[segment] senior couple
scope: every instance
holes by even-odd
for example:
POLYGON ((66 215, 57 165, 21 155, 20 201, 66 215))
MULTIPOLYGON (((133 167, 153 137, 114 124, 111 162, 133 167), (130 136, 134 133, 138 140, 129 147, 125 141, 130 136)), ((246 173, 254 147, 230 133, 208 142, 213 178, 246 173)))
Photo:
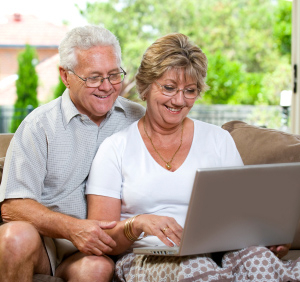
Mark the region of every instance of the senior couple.
POLYGON ((59 46, 61 78, 67 88, 61 97, 34 110, 22 123, 13 137, 7 153, 1 187, 2 200, 1 211, 4 223, 0 227, 0 281, 32 281, 34 273, 54 275, 68 281, 198 281, 299 281, 299 261, 283 262, 279 259, 288 252, 288 245, 269 248, 256 247, 225 253, 221 264, 217 264, 209 254, 176 258, 134 255, 131 250, 135 246, 180 244, 181 237, 195 170, 201 167, 237 166, 243 164, 234 142, 229 133, 216 126, 188 118, 188 113, 198 98, 207 88, 205 81, 207 69, 207 60, 205 54, 183 34, 175 33, 164 36, 155 41, 145 52, 136 76, 136 86, 141 99, 147 102, 146 110, 141 106, 119 96, 126 73, 122 67, 120 46, 116 37, 108 30, 95 26, 73 28, 65 37, 59 46))

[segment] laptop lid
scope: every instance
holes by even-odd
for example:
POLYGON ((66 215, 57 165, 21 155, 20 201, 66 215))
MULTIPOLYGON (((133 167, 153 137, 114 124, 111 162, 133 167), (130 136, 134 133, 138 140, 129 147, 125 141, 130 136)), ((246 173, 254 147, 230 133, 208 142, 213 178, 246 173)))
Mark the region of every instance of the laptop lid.
POLYGON ((256 165, 236 167, 197 169, 193 190, 191 196, 185 223, 181 244, 178 251, 165 247, 160 248, 154 247, 134 248, 134 253, 139 253, 161 255, 188 255, 233 250, 255 245, 268 246, 288 243, 292 243, 300 215, 300 163, 288 163, 284 164, 278 164, 256 165))

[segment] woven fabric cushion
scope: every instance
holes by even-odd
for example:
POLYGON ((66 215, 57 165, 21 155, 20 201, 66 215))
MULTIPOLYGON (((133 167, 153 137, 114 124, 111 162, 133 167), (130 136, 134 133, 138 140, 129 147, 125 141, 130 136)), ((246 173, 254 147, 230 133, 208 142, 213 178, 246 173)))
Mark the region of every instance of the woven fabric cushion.
POLYGON ((2 177, 4 164, 5 158, 3 157, 4 158, 0 158, 0 185, 1 183, 2 177))
POLYGON ((235 142, 239 152, 245 165, 256 164, 281 163, 296 162, 300 162, 300 135, 289 134, 278 130, 256 127, 240 121, 231 121, 223 125, 222 128, 229 131, 235 142))
MULTIPOLYGON (((222 128, 228 131, 233 138, 240 154, 245 165, 258 164, 279 163, 300 162, 300 135, 295 135, 282 132, 278 130, 256 127, 240 121, 231 121, 223 125, 222 128)), ((300 249, 300 221, 292 244, 292 249, 300 249)))
POLYGON ((12 138, 13 138, 13 134, 11 133, 1 133, 0 136, 0 158, 4 157, 6 156, 6 152, 12 138))

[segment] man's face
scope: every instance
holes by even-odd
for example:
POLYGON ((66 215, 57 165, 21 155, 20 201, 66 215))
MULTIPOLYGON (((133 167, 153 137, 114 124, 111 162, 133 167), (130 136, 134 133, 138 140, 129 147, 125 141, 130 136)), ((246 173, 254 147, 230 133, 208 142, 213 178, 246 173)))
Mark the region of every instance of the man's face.
MULTIPOLYGON (((112 107, 114 103, 121 91, 122 83, 114 85, 111 84, 108 79, 105 79, 99 87, 87 87, 84 81, 71 72, 66 71, 67 85, 69 89, 71 99, 75 105, 79 112, 88 116, 94 122, 99 125, 107 113, 112 107)), ((85 78, 98 76, 107 77, 111 74, 118 73, 122 71, 118 63, 117 57, 112 46, 96 46, 86 50, 76 50, 77 60, 77 65, 73 70, 77 75, 85 79, 85 78)))

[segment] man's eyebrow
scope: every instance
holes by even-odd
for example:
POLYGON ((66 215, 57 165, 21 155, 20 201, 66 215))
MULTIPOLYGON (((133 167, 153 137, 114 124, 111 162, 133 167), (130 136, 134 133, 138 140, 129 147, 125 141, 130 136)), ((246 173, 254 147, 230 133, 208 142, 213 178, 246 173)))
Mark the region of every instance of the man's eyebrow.
MULTIPOLYGON (((102 72, 96 71, 92 72, 89 76, 89 77, 92 76, 102 76, 104 75, 100 73, 102 72)), ((120 73, 118 72, 122 72, 122 70, 118 68, 114 68, 116 69, 113 69, 109 71, 108 70, 108 74, 112 73, 112 72, 116 73, 116 72, 120 73)))

